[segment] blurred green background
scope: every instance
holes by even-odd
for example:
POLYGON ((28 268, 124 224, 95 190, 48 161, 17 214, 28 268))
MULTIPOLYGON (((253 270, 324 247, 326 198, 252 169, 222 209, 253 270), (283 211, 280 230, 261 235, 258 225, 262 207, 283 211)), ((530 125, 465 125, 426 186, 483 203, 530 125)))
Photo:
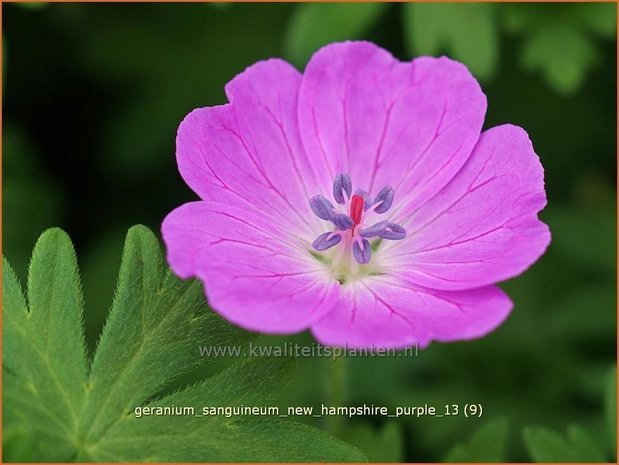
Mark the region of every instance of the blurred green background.
MULTIPOLYGON (((327 429, 362 448, 371 460, 431 461, 490 458, 514 461, 542 459, 534 437, 555 444, 555 449, 596 450, 606 460, 615 460, 613 405, 607 398, 616 349, 616 8, 615 4, 21 4, 3 4, 3 251, 25 283, 28 259, 37 236, 47 227, 60 226, 72 236, 77 248, 85 291, 87 343, 92 351, 111 302, 126 229, 139 222, 157 231, 166 212, 196 196, 185 186, 176 169, 174 140, 178 123, 192 108, 225 103, 224 84, 255 61, 275 56, 284 57, 302 69, 313 50, 335 40, 361 38, 374 41, 402 60, 423 54, 446 54, 467 64, 480 81, 489 101, 485 128, 510 121, 527 129, 545 168, 548 206, 540 216, 549 224, 554 238, 548 252, 531 270, 503 285, 516 304, 506 324, 482 340, 431 346, 416 358, 348 359, 336 367, 330 360, 301 359, 294 379, 280 400, 281 405, 318 405, 338 395, 345 404, 411 405, 480 403, 484 408, 483 419, 357 419, 333 425, 308 417, 298 419, 327 429), (333 385, 334 368, 344 371, 344 391, 333 385), (574 423, 587 433, 587 440, 565 433, 574 423), (532 425, 550 429, 563 437, 547 437, 532 425)), ((292 337, 261 338, 262 342, 312 342, 308 333, 292 337)), ((195 379, 221 368, 218 364, 191 375, 195 379)))

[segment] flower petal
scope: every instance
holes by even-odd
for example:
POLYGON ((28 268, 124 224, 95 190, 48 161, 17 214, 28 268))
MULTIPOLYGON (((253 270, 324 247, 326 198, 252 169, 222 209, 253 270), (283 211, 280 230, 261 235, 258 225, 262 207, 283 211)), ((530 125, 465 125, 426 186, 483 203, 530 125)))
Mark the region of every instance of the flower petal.
POLYGON ((312 57, 304 73, 299 96, 299 121, 301 136, 308 155, 323 176, 320 180, 324 192, 337 173, 342 172, 350 174, 354 188, 361 188, 375 195, 385 184, 395 187, 395 204, 418 206, 445 186, 466 160, 479 136, 486 109, 486 99, 477 82, 463 65, 446 58, 421 57, 410 62, 399 62, 386 51, 368 42, 344 42, 325 46, 312 57))
POLYGON ((211 307, 231 322, 250 330, 274 333, 289 333, 301 331, 330 311, 339 297, 339 284, 329 279, 320 263, 313 259, 302 241, 289 237, 278 236, 272 225, 259 214, 237 207, 202 201, 185 204, 171 212, 162 223, 162 234, 167 250, 167 258, 174 272, 182 278, 196 276, 203 282, 211 307))
POLYGON ((407 239, 397 244, 388 244, 383 252, 385 260, 417 284, 436 289, 457 290, 478 287, 504 280, 522 272, 542 255, 550 242, 549 228, 537 218, 537 214, 546 204, 543 177, 543 169, 524 129, 510 125, 503 125, 484 132, 467 163, 445 189, 424 205, 407 216, 400 217, 400 223, 406 226, 408 233, 407 239))
POLYGON ((425 289, 400 278, 384 276, 368 281, 359 281, 348 286, 344 291, 345 305, 340 305, 311 327, 313 335, 324 345, 356 347, 387 347, 400 348, 418 344, 423 348, 433 340, 444 342, 478 338, 493 330, 505 320, 512 307, 511 301, 499 288, 492 286, 466 291, 438 291, 425 289))
POLYGON ((231 203, 242 208, 256 209, 276 222, 310 238, 321 231, 308 206, 308 199, 316 192, 313 171, 305 156, 298 132, 297 117, 297 99, 301 78, 300 73, 286 62, 274 59, 255 64, 234 78, 225 88, 231 104, 194 110, 181 122, 177 137, 177 160, 181 174, 187 183, 202 199, 231 203))

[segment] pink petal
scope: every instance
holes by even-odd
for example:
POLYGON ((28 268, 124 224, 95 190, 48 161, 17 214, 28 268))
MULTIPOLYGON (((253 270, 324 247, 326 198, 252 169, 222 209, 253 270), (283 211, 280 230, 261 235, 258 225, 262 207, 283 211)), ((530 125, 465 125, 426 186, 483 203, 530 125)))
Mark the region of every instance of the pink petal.
POLYGON ((424 57, 403 63, 395 59, 386 51, 368 42, 344 42, 326 46, 312 57, 304 73, 299 98, 299 121, 301 134, 306 151, 321 177, 322 190, 327 192, 336 173, 345 172, 350 174, 354 187, 366 190, 375 195, 385 184, 396 188, 396 200, 412 207, 418 206, 445 186, 467 159, 480 133, 486 109, 486 100, 477 82, 463 65, 443 57, 439 59, 424 57))
POLYGON ((546 204, 543 179, 543 169, 524 129, 510 125, 503 125, 484 132, 467 163, 443 191, 428 202, 408 215, 401 215, 400 220, 407 228, 407 239, 398 244, 392 243, 384 250, 385 260, 417 284, 435 289, 456 290, 483 286, 513 277, 526 269, 542 255, 550 242, 549 228, 537 218, 537 214, 546 204))
POLYGON ((343 292, 347 304, 339 306, 311 327, 312 333, 324 345, 359 347, 387 347, 400 348, 416 344, 423 348, 433 340, 444 342, 478 338, 493 330, 503 322, 511 310, 512 304, 508 297, 498 288, 493 286, 464 291, 438 291, 425 289, 397 277, 383 276, 354 283, 343 292))
POLYGON ((297 98, 301 77, 298 71, 284 61, 272 59, 254 65, 234 78, 225 88, 231 104, 194 110, 181 122, 177 137, 177 160, 181 174, 189 186, 203 199, 233 204, 241 208, 257 210, 274 221, 311 239, 322 232, 308 205, 308 199, 316 193, 314 174, 305 157, 298 132, 297 117, 297 98))
POLYGON ((165 219, 162 226, 163 238, 167 248, 167 258, 174 272, 182 278, 195 276, 204 282, 210 306, 231 322, 249 330, 274 333, 291 333, 303 330, 330 311, 339 298, 339 283, 329 277, 318 261, 314 260, 307 251, 307 245, 293 235, 277 231, 273 225, 259 213, 233 206, 212 202, 202 201, 188 203, 172 211, 165 219))

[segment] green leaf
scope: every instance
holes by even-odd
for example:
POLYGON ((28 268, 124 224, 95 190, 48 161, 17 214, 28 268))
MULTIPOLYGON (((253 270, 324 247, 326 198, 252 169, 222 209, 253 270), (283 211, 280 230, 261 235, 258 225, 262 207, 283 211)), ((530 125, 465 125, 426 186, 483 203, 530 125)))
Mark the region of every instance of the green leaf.
POLYGON ((526 41, 523 47, 522 56, 523 66, 530 71, 539 71, 550 85, 557 91, 564 94, 570 94, 576 91, 581 85, 588 71, 597 61, 597 51, 583 32, 568 23, 558 22, 536 30, 526 41))
POLYGON ((35 462, 34 453, 38 447, 34 437, 23 431, 12 428, 3 430, 3 450, 2 454, 5 463, 21 461, 26 462, 35 462))
POLYGON ((540 3, 535 5, 529 4, 505 4, 501 10, 504 28, 508 33, 522 34, 521 65, 530 72, 538 72, 556 92, 567 95, 572 94, 580 88, 590 70, 598 61, 600 49, 593 35, 606 38, 614 38, 616 34, 616 5, 600 3, 575 3, 561 6, 540 3))
POLYGON ((298 66, 303 66, 315 51, 331 42, 361 38, 389 4, 383 3, 301 3, 296 8, 288 25, 284 41, 285 55, 291 62, 298 66))
POLYGON ((455 446, 448 454, 444 461, 447 462, 505 462, 505 450, 509 428, 509 424, 506 418, 499 418, 488 422, 476 431, 468 442, 455 446))
POLYGON ((170 382, 210 359, 200 356, 199 346, 237 346, 245 343, 252 335, 230 325, 207 307, 201 283, 194 281, 181 281, 164 268, 160 247, 153 233, 143 226, 135 226, 127 234, 115 297, 89 371, 82 333, 82 297, 75 255, 68 236, 56 228, 43 234, 35 247, 30 268, 27 303, 13 270, 5 260, 3 278, 3 335, 5 343, 4 390, 5 409, 3 421, 5 445, 15 461, 259 461, 361 461, 365 458, 358 450, 318 430, 264 416, 152 416, 136 418, 136 408, 151 407, 192 406, 198 414, 203 406, 266 406, 287 382, 294 368, 293 361, 285 358, 249 360, 190 387, 182 386, 169 395, 170 382))
POLYGON ((568 95, 578 90, 583 83, 588 72, 598 61, 600 49, 595 36, 614 40, 616 33, 616 5, 608 3, 575 3, 559 6, 541 3, 536 5, 528 4, 505 4, 501 10, 503 23, 506 32, 524 35, 521 50, 521 64, 531 72, 539 72, 553 89, 560 93, 568 95))
POLYGON ((84 342, 82 334, 82 297, 74 250, 68 236, 60 229, 50 229, 42 235, 35 246, 29 270, 28 285, 28 309, 21 293, 21 288, 10 266, 4 261, 3 286, 3 323, 4 357, 3 370, 8 374, 3 383, 5 405, 14 405, 14 413, 21 422, 29 422, 37 437, 36 446, 33 455, 47 451, 46 461, 68 460, 74 448, 74 435, 83 401, 83 394, 87 379, 87 367, 84 342))
POLYGON ((488 79, 492 77, 496 70, 498 59, 498 32, 496 26, 496 6, 489 3, 406 3, 404 7, 405 29, 405 38, 409 52, 414 55, 437 55, 444 52, 467 65, 473 74, 480 79, 488 79))
POLYGON ((537 462, 605 462, 605 457, 588 433, 578 425, 569 425, 566 438, 555 432, 546 428, 533 426, 525 428, 523 432, 524 440, 527 448, 532 458, 537 462))
POLYGON ((617 405, 616 401, 617 397, 617 369, 616 366, 610 370, 606 384, 605 401, 605 413, 610 443, 614 455, 616 451, 617 428, 616 424, 617 420, 617 405))
POLYGON ((394 422, 388 422, 379 429, 375 429, 369 424, 359 424, 347 430, 344 435, 344 439, 348 442, 356 446, 364 452, 370 462, 399 463, 403 461, 404 457, 404 447, 400 427, 398 423, 394 422))
MULTIPOLYGON (((364 460, 360 453, 354 457, 346 453, 346 447, 324 434, 306 434, 316 432, 306 426, 280 421, 274 421, 259 417, 237 417, 207 416, 173 417, 152 416, 139 418, 128 416, 113 427, 102 441, 97 445, 96 456, 98 460, 114 460, 117 454, 130 461, 143 459, 143 451, 149 451, 148 461, 165 457, 169 461, 204 461, 215 462, 230 460, 230 444, 234 444, 234 459, 247 462, 277 460, 289 461, 342 460, 364 460), (173 438, 177 448, 169 452, 166 438, 173 438), (148 437, 141 433, 146 427, 149 432, 148 437), (290 446, 282 448, 285 443, 290 446)), ((294 365, 292 360, 283 358, 262 358, 237 365, 204 382, 156 401, 148 405, 153 407, 174 405, 191 406, 199 416, 203 406, 216 407, 247 406, 266 406, 281 386, 283 379, 287 380, 292 374, 294 365)))

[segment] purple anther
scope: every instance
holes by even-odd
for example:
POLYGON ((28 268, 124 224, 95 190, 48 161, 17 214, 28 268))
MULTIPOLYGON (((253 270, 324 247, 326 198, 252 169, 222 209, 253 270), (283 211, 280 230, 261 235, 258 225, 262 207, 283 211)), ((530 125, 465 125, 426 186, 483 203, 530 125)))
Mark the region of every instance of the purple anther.
POLYGON ((365 228, 359 230, 359 235, 362 237, 367 238, 380 237, 383 232, 389 223, 386 221, 382 221, 369 227, 365 228))
POLYGON ((352 184, 350 178, 347 174, 337 174, 334 181, 333 186, 333 197, 337 203, 343 205, 345 202, 344 195, 344 191, 349 199, 351 197, 352 189, 352 184))
POLYGON ((332 214, 331 220, 339 230, 346 230, 353 226, 353 220, 346 214, 341 213, 339 214, 332 214))
POLYGON ((363 198, 364 200, 364 211, 367 211, 372 205, 372 201, 371 197, 368 192, 365 191, 361 189, 357 189, 355 193, 357 195, 363 198))
POLYGON ((333 232, 327 232, 320 235, 313 241, 312 245, 315 250, 319 251, 323 251, 328 249, 338 244, 342 240, 341 235, 333 232))
POLYGON ((353 253, 356 260, 359 264, 365 264, 369 263, 371 256, 371 247, 369 241, 366 239, 362 239, 360 247, 359 242, 361 241, 355 241, 352 247, 353 253))
POLYGON ((406 230, 401 226, 397 224, 393 223, 387 223, 387 224, 380 233, 378 237, 389 240, 400 240, 405 238, 406 234, 406 230))
POLYGON ((390 186, 384 186, 379 192, 373 202, 375 212, 380 214, 384 213, 389 210, 393 202, 394 196, 394 189, 390 186))
POLYGON ((324 220, 331 221, 334 209, 333 205, 328 199, 321 195, 316 195, 310 199, 309 203, 311 208, 315 215, 324 220))

